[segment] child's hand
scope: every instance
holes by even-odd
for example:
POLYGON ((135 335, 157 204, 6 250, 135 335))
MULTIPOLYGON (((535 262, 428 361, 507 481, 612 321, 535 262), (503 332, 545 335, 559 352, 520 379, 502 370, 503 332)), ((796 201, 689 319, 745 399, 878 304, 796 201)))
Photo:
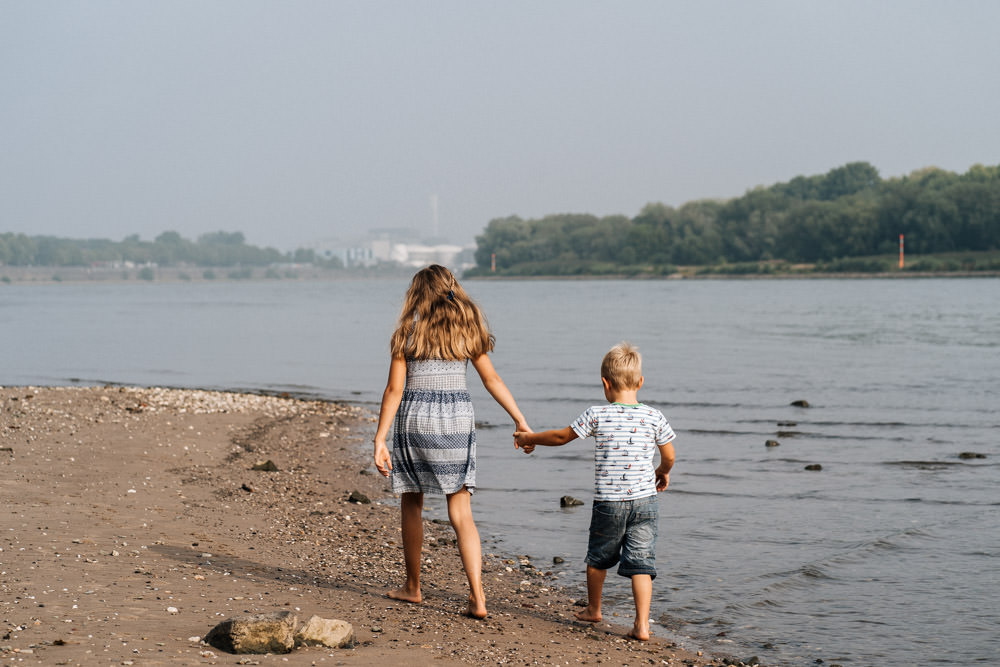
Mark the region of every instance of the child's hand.
POLYGON ((661 472, 658 468, 656 474, 656 488, 657 492, 666 490, 669 484, 669 473, 665 472, 661 472))
POLYGON ((526 432, 524 431, 518 431, 514 433, 515 448, 520 447, 527 454, 532 453, 535 448, 534 444, 528 442, 530 431, 526 432))

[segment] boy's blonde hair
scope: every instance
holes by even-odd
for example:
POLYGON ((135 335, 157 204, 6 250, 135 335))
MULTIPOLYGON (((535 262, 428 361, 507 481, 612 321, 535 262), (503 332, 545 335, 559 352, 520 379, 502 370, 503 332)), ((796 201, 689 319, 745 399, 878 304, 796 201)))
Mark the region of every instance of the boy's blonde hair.
POLYGON ((412 359, 436 359, 451 360, 474 359, 493 350, 494 338, 480 309, 461 287, 450 270, 440 265, 431 265, 419 271, 413 278, 405 297, 401 314, 390 342, 391 356, 412 359))
POLYGON ((610 349, 603 359, 601 367, 601 376, 606 379, 612 388, 620 390, 635 389, 639 387, 642 376, 642 359, 637 347, 627 342, 623 341, 610 349))

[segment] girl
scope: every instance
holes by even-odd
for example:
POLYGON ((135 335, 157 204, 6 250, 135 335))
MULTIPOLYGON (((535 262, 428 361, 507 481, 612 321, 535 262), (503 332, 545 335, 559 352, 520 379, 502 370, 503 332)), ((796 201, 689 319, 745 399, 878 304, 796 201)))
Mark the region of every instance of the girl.
POLYGON ((421 603, 420 572, 422 541, 422 510, 424 493, 444 494, 470 590, 467 613, 474 618, 485 618, 487 611, 481 576, 481 541, 471 513, 470 497, 475 488, 476 452, 473 409, 466 386, 466 367, 470 359, 488 392, 515 422, 515 431, 530 430, 514 399, 487 356, 495 344, 481 310, 463 290, 451 272, 441 265, 432 265, 416 273, 407 292, 399 321, 390 341, 391 362, 374 441, 374 462, 381 475, 391 477, 393 492, 401 494, 401 521, 406 579, 402 587, 387 594, 392 599, 421 603), (385 443, 392 419, 396 418, 391 456, 385 443))

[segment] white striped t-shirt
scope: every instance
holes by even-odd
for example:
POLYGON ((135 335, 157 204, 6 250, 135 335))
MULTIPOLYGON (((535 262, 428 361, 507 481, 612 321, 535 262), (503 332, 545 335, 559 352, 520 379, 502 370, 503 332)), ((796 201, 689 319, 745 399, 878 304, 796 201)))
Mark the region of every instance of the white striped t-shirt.
POLYGON ((590 407, 574 421, 571 427, 580 438, 594 437, 596 441, 595 456, 595 500, 629 500, 656 495, 653 459, 658 446, 667 444, 675 438, 675 434, 663 414, 658 410, 642 404, 630 405, 614 403, 590 407))

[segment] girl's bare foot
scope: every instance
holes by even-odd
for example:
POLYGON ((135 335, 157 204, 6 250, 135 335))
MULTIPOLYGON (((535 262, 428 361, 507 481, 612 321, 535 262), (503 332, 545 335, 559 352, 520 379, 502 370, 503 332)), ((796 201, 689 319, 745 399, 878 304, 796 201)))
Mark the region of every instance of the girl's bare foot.
POLYGON ((629 638, 641 641, 648 641, 650 638, 650 633, 648 625, 643 628, 636 626, 626 635, 629 638))
POLYGON ((602 621, 602 615, 600 611, 594 611, 589 606, 574 614, 577 619, 584 622, 596 623, 602 621))
POLYGON ((476 619, 484 619, 487 615, 487 610, 484 598, 477 600, 471 595, 468 602, 467 615, 476 619))
POLYGON ((389 592, 385 595, 391 599, 412 603, 422 603, 422 597, 419 589, 414 592, 404 587, 389 592))

